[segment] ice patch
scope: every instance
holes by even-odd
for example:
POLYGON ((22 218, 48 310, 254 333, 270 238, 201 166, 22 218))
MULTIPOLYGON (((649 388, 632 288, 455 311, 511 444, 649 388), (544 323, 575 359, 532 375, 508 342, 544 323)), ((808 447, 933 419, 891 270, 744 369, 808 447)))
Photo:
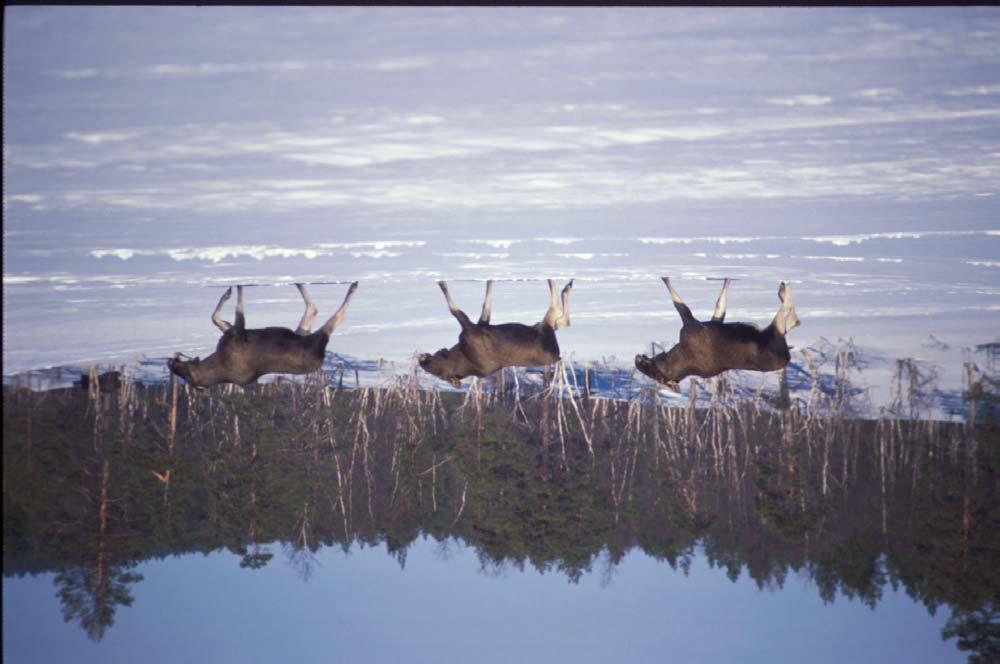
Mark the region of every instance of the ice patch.
POLYGON ((297 249, 259 245, 252 245, 244 246, 227 246, 188 247, 169 249, 144 250, 127 248, 99 249, 92 250, 90 254, 98 259, 107 256, 116 257, 124 261, 140 255, 144 256, 165 255, 176 261, 199 260, 205 260, 217 263, 227 258, 237 258, 243 256, 248 256, 260 260, 272 257, 290 258, 295 257, 303 257, 312 259, 328 253, 314 249, 297 249))
POLYGON ((847 246, 875 240, 922 239, 929 237, 949 236, 953 237, 982 235, 989 236, 1000 236, 1000 230, 948 230, 946 231, 905 231, 842 235, 802 236, 721 236, 711 237, 703 236, 681 237, 641 237, 637 239, 643 244, 689 244, 700 242, 724 244, 731 243, 745 243, 763 241, 791 241, 798 240, 832 244, 838 246, 847 246))
POLYGON ((829 243, 839 246, 846 246, 873 240, 896 239, 922 239, 926 237, 941 236, 947 236, 1000 235, 1000 230, 988 230, 984 231, 972 230, 949 230, 947 231, 911 231, 889 232, 834 236, 807 236, 800 239, 823 243, 829 243))
POLYGON ((295 249, 262 245, 249 245, 245 246, 219 246, 196 248, 167 249, 166 254, 175 261, 198 260, 205 260, 216 262, 229 258, 248 256, 260 261, 266 258, 276 257, 285 258, 301 257, 313 259, 326 253, 313 249, 295 249))
POLYGON ((788 97, 767 99, 768 103, 792 107, 797 106, 819 106, 831 104, 832 97, 810 94, 801 94, 788 97))
POLYGON ((422 240, 389 240, 385 241, 365 241, 341 243, 319 243, 314 246, 324 249, 352 249, 370 247, 376 251, 380 251, 388 248, 411 247, 419 247, 423 246, 427 243, 422 240))
POLYGON ((482 244, 499 249, 510 249, 512 245, 522 242, 522 240, 514 239, 473 239, 471 240, 460 240, 460 242, 474 244, 482 244))
POLYGON ((588 260, 591 260, 596 257, 620 257, 629 255, 624 253, 558 253, 554 255, 560 258, 588 260))
POLYGON ((41 202, 44 200, 43 196, 35 194, 18 194, 4 197, 5 202, 15 202, 31 204, 36 204, 41 202))
POLYGON ((387 257, 399 257, 403 253, 381 250, 372 251, 352 252, 351 255, 356 258, 375 258, 375 259, 387 257))
POLYGON ((690 244, 696 242, 713 242, 721 244, 734 243, 745 243, 769 239, 777 239, 763 236, 719 236, 715 237, 662 237, 658 238, 654 237, 643 237, 638 240, 643 244, 690 244))
POLYGON ((898 89, 894 88, 867 88, 853 92, 850 96, 855 97, 869 99, 893 99, 902 96, 898 89))
POLYGON ((143 251, 131 249, 122 248, 120 249, 99 249, 91 251, 91 255, 97 258, 102 258, 106 256, 113 256, 123 260, 128 260, 135 256, 138 253, 147 254, 151 254, 156 252, 143 251))
POLYGON ((388 241, 369 241, 345 243, 319 243, 310 247, 296 248, 262 245, 223 245, 200 247, 188 247, 156 249, 102 248, 91 250, 90 254, 96 258, 110 256, 125 261, 137 256, 165 255, 176 261, 203 260, 218 264, 225 259, 245 257, 250 257, 259 261, 268 258, 301 258, 313 259, 323 256, 335 255, 333 250, 371 249, 368 251, 352 251, 352 256, 377 258, 403 255, 398 252, 387 251, 391 248, 424 246, 425 240, 390 240, 388 241))
MULTIPOLYGON (((720 258, 726 260, 734 260, 757 259, 765 258, 768 259, 776 259, 781 257, 781 254, 769 254, 747 253, 723 253, 721 254, 715 254, 711 255, 714 258, 720 258)), ((696 253, 695 256, 706 258, 710 256, 704 253, 696 253)))
POLYGON ((68 138, 93 145, 100 145, 104 143, 127 141, 142 135, 138 132, 115 132, 93 133, 85 133, 71 132, 65 135, 68 138))
POLYGON ((946 90, 945 94, 949 96, 980 96, 1000 94, 1000 85, 996 84, 988 85, 968 86, 946 90))
POLYGON ((553 237, 541 237, 539 238, 535 238, 536 241, 544 242, 548 242, 560 245, 567 245, 583 241, 583 238, 575 238, 553 237))
POLYGON ((43 278, 40 277, 21 275, 3 275, 3 286, 14 285, 39 281, 43 278))
POLYGON ((844 262, 862 262, 866 259, 862 257, 831 256, 830 256, 801 256, 800 258, 807 260, 828 260, 844 262))

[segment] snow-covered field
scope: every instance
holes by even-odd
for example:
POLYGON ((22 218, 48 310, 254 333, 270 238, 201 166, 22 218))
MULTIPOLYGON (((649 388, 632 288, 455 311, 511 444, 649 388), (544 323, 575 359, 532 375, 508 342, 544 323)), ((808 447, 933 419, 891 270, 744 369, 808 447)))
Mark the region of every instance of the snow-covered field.
POLYGON ((496 279, 493 321, 535 322, 548 305, 545 278, 576 279, 571 301, 573 326, 559 333, 564 358, 627 368, 636 353, 675 342, 680 322, 658 277, 668 274, 698 316, 709 316, 723 277, 733 278, 727 319, 767 324, 776 309, 778 282, 790 281, 802 325, 788 337, 803 368, 812 350, 852 339, 864 359, 859 376, 878 403, 889 399, 896 358, 917 358, 945 391, 961 390, 965 352, 981 364, 993 357, 974 347, 1000 340, 1000 14, 995 8, 828 10, 545 9, 171 8, 14 8, 5 21, 3 375, 59 366, 138 364, 173 354, 207 355, 218 336, 208 317, 225 287, 246 283, 248 324, 295 326, 303 308, 293 282, 306 281, 323 315, 333 313, 351 280, 361 285, 329 350, 360 361, 386 360, 406 372, 415 353, 450 346, 459 332, 434 281, 446 278, 459 305, 477 314, 486 278, 496 279))
MULTIPOLYGON (((1000 254, 1000 230, 953 231, 808 236, 530 237, 455 239, 442 233, 377 240, 271 246, 229 245, 154 247, 138 243, 58 250, 34 263, 53 266, 5 282, 6 309, 5 374, 58 365, 133 364, 140 358, 162 358, 176 351, 205 356, 212 350, 219 334, 208 318, 224 288, 236 283, 254 284, 246 290, 248 324, 296 326, 303 304, 291 281, 305 280, 324 317, 339 305, 349 280, 360 280, 359 290, 329 349, 348 358, 388 360, 407 372, 416 353, 454 344, 458 330, 434 281, 448 278, 455 298, 473 317, 479 312, 486 277, 495 279, 494 322, 540 320, 549 299, 544 277, 576 280, 570 303, 573 325, 559 333, 563 355, 578 364, 597 362, 627 367, 636 353, 649 351, 651 341, 668 346, 675 342, 681 323, 658 276, 668 273, 696 313, 708 319, 724 275, 732 278, 727 319, 767 324, 777 308, 776 286, 783 278, 791 283, 802 325, 788 335, 796 351, 852 339, 864 360, 856 377, 872 389, 876 401, 887 399, 896 358, 912 357, 936 370, 941 388, 960 388, 965 351, 995 340, 1000 323, 999 270, 987 257, 1000 254)), ((796 353, 797 364, 806 366, 808 358, 796 353)))

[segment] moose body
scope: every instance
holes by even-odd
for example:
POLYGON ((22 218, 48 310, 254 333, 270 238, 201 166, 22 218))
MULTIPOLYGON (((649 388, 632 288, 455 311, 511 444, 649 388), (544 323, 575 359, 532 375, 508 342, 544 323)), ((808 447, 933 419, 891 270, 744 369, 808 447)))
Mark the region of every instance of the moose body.
POLYGON ((492 281, 488 281, 482 313, 478 322, 474 324, 452 301, 445 282, 439 282, 451 312, 463 327, 457 344, 449 349, 442 348, 432 355, 426 353, 419 355, 418 362, 423 369, 457 387, 464 377, 485 377, 507 366, 540 366, 552 364, 560 360, 560 351, 555 330, 570 326, 568 298, 572 285, 572 280, 563 288, 561 310, 557 301, 555 283, 549 279, 551 303, 542 321, 533 325, 514 323, 491 325, 492 281))
POLYGON ((500 325, 478 324, 473 329, 465 330, 460 334, 458 344, 450 351, 457 361, 464 361, 464 367, 452 373, 468 376, 484 377, 508 366, 538 366, 551 364, 560 360, 560 352, 554 329, 539 323, 531 326, 517 323, 509 323, 500 325))
POLYGON ((341 307, 318 331, 311 332, 312 321, 318 311, 302 284, 296 284, 306 304, 306 311, 296 331, 281 327, 246 329, 243 307, 242 286, 237 287, 238 296, 235 325, 220 319, 219 312, 231 295, 231 288, 224 293, 212 315, 212 322, 223 331, 214 353, 202 360, 198 358, 187 361, 179 359, 179 354, 167 361, 169 369, 196 387, 201 388, 220 383, 248 384, 269 373, 305 374, 318 370, 323 364, 326 348, 333 330, 344 317, 347 305, 358 285, 355 281, 350 287, 341 307))
POLYGON ((289 328, 271 327, 259 329, 246 329, 239 333, 234 326, 220 338, 215 353, 201 361, 202 370, 218 367, 214 382, 228 382, 238 384, 248 384, 269 373, 284 373, 299 374, 308 373, 319 369, 323 362, 329 337, 318 331, 304 337, 297 335, 289 328))
POLYGON ((768 372, 784 368, 790 360, 789 348, 785 339, 786 333, 800 323, 795 311, 789 287, 783 281, 779 289, 780 307, 773 321, 764 329, 745 323, 724 323, 728 283, 726 279, 711 321, 697 321, 688 307, 673 289, 668 278, 664 276, 663 280, 683 321, 679 342, 669 350, 652 357, 637 355, 634 362, 639 371, 674 390, 679 390, 679 381, 689 376, 708 378, 733 369, 768 372))

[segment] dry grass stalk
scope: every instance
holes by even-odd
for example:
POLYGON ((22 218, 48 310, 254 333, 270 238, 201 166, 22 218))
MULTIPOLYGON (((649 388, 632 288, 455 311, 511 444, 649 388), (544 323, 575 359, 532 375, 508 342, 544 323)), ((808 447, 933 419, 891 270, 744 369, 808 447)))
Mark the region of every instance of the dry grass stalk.
POLYGON ((100 392, 99 373, 96 365, 91 365, 88 370, 88 395, 91 401, 97 401, 100 396, 100 392))
POLYGON ((177 421, 177 404, 178 390, 179 386, 175 376, 172 373, 170 379, 171 402, 168 423, 168 431, 167 435, 168 449, 171 459, 174 455, 174 445, 177 421))
POLYGON ((463 512, 466 500, 467 489, 468 485, 468 480, 465 481, 462 492, 460 501, 460 505, 455 517, 450 525, 449 530, 453 529, 455 525, 460 518, 463 512))
MULTIPOLYGON (((581 432, 585 439, 590 457, 594 460, 594 454, 592 436, 584 420, 577 403, 577 397, 580 393, 578 386, 574 384, 574 391, 570 393, 568 397, 571 405, 576 415, 581 428, 581 432)), ((562 369, 563 381, 567 384, 566 373, 566 368, 564 363, 560 362, 562 369)), ((575 381, 575 371, 574 374, 574 383, 575 381)))

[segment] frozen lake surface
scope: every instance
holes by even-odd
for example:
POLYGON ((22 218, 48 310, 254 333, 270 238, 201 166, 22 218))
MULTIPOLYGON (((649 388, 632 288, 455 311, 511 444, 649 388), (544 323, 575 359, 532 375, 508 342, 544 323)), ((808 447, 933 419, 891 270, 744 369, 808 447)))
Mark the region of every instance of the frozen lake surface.
POLYGON ((485 279, 497 279, 494 321, 535 322, 547 306, 546 278, 575 279, 571 328, 559 332, 563 355, 578 365, 597 362, 627 370, 636 354, 676 340, 680 324, 658 277, 669 274, 697 315, 709 316, 722 278, 733 278, 728 321, 770 322, 780 280, 791 282, 802 325, 788 339, 799 351, 852 340, 864 359, 863 377, 876 404, 887 401, 896 358, 915 358, 943 391, 961 390, 965 352, 999 340, 1000 315, 1000 13, 995 8, 706 10, 679 8, 467 8, 18 8, 5 24, 3 359, 5 376, 57 366, 128 365, 147 372, 176 351, 205 356, 217 341, 208 317, 225 287, 247 283, 249 325, 296 325, 302 310, 293 281, 307 281, 322 313, 331 314, 351 280, 361 287, 329 349, 362 364, 383 359, 408 372, 416 353, 452 345, 458 333, 434 281, 447 278, 461 307, 478 312, 485 279))
MULTIPOLYGON (((806 368, 818 349, 853 342, 862 361, 855 383, 868 388, 876 405, 889 400, 896 359, 913 358, 937 376, 932 388, 960 390, 968 352, 981 363, 992 362, 988 353, 975 353, 976 346, 997 341, 1000 308, 1000 230, 972 220, 962 229, 859 230, 846 219, 839 235, 778 232, 691 235, 692 224, 666 222, 660 232, 630 232, 628 223, 607 234, 549 234, 518 228, 482 237, 447 229, 375 234, 330 223, 334 238, 268 244, 166 243, 137 236, 102 242, 82 238, 47 249, 29 248, 31 233, 9 237, 5 298, 5 375, 56 366, 127 365, 150 380, 167 375, 159 360, 178 351, 203 357, 213 350, 219 334, 208 318, 224 288, 245 283, 249 326, 296 326, 303 304, 292 281, 305 281, 324 318, 338 306, 351 280, 361 282, 344 323, 336 331, 327 351, 356 360, 384 360, 392 366, 367 380, 389 382, 393 372, 412 372, 415 354, 453 345, 459 332, 434 281, 447 278, 456 301, 471 315, 478 315, 486 278, 496 279, 493 322, 539 321, 549 300, 544 278, 576 279, 570 302, 573 325, 558 334, 563 356, 579 366, 594 363, 628 370, 636 353, 649 351, 651 341, 667 347, 676 341, 681 323, 659 278, 668 274, 698 317, 709 318, 723 277, 732 278, 727 319, 767 325, 778 307, 777 286, 784 279, 791 284, 802 325, 789 334, 795 364, 806 368), (16 275, 11 266, 31 265, 16 275)), ((233 298, 223 316, 232 319, 233 298)), ((440 384, 428 375, 427 386, 440 384)))

